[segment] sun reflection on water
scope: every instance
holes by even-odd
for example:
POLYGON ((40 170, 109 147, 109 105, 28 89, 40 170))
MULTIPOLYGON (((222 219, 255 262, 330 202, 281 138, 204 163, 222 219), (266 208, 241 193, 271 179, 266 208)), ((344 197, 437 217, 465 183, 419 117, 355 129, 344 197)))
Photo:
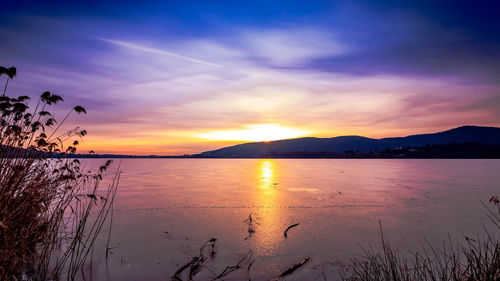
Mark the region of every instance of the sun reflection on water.
POLYGON ((256 189, 257 223, 258 221, 257 231, 254 237, 256 245, 256 250, 263 255, 270 255, 274 254, 281 239, 279 223, 280 219, 280 209, 279 200, 280 194, 277 179, 277 171, 275 163, 273 160, 259 160, 258 179, 258 185, 256 189))
POLYGON ((276 183, 273 183, 274 175, 273 164, 274 163, 269 160, 264 160, 261 162, 260 177, 260 189, 264 191, 265 191, 266 194, 270 194, 274 192, 273 185, 276 183))

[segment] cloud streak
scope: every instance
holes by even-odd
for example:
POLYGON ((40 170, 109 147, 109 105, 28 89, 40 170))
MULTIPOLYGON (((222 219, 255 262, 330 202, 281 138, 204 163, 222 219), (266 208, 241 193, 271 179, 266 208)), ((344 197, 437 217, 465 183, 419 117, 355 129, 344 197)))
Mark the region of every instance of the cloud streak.
POLYGON ((221 65, 214 63, 185 56, 181 55, 171 52, 156 48, 154 48, 139 44, 121 40, 108 39, 104 38, 97 38, 100 40, 106 42, 123 47, 144 52, 166 56, 188 62, 195 63, 207 66, 216 67, 220 67, 221 65))

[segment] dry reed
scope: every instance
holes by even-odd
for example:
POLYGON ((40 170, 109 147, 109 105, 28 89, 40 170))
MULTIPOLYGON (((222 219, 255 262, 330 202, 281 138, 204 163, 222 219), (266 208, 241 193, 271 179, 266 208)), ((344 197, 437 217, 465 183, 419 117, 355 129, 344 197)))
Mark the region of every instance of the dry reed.
POLYGON ((474 280, 489 281, 500 281, 500 246, 498 237, 486 232, 486 238, 478 237, 474 239, 465 236, 466 243, 452 243, 451 238, 441 248, 437 248, 425 241, 422 246, 421 253, 414 253, 411 258, 402 257, 397 249, 392 247, 384 237, 381 226, 380 229, 382 249, 377 251, 372 248, 364 249, 364 256, 357 258, 352 258, 349 264, 341 265, 342 273, 342 280, 349 281, 432 281, 436 280, 445 281, 470 281, 474 280))
MULTIPOLYGON (((112 203, 117 189, 119 174, 116 174, 112 184, 103 191, 98 188, 103 174, 111 163, 110 159, 95 173, 85 170, 84 164, 77 159, 65 158, 66 154, 75 152, 80 138, 86 135, 86 131, 76 128, 63 132, 59 132, 65 120, 73 113, 87 113, 82 106, 75 106, 59 124, 47 108, 64 100, 59 96, 46 91, 41 95, 34 109, 30 110, 29 97, 25 96, 14 98, 5 95, 7 83, 0 100, 0 280, 72 280, 85 263, 111 209, 112 203)), ((15 68, 0 67, 0 76, 5 73, 8 81, 16 76, 15 68)))

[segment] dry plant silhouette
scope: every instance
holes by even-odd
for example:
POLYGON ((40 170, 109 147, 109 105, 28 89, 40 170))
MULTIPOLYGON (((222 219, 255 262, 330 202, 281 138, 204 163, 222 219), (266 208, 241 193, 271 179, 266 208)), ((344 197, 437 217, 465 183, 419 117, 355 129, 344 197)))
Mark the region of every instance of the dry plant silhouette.
POLYGON ((42 94, 33 110, 30 109, 29 96, 10 97, 6 95, 8 82, 16 76, 16 68, 0 67, 0 77, 5 75, 7 79, 0 101, 0 280, 72 280, 85 263, 93 248, 94 243, 101 232, 113 204, 119 180, 119 172, 116 173, 112 183, 106 188, 98 188, 104 172, 112 164, 110 159, 96 172, 86 171, 84 164, 77 159, 65 158, 67 154, 76 152, 79 141, 87 132, 77 127, 60 133, 61 126, 71 114, 87 113, 83 107, 75 106, 59 124, 47 108, 63 101, 62 97, 47 91, 42 94))
MULTIPOLYGON (((392 247, 384 236, 380 222, 381 251, 372 248, 364 249, 364 256, 352 258, 349 263, 345 264, 340 263, 342 271, 342 280, 349 281, 415 281, 419 280, 426 281, 470 281, 474 280, 489 281, 500 281, 500 242, 498 236, 487 232, 485 237, 465 237, 466 243, 453 242, 449 236, 448 241, 438 248, 425 241, 422 243, 421 252, 414 253, 411 258, 402 257, 397 248, 392 247)), ((494 219, 498 220, 500 216, 500 208, 497 213, 492 213, 494 219)), ((495 210, 488 207, 489 212, 495 210)))

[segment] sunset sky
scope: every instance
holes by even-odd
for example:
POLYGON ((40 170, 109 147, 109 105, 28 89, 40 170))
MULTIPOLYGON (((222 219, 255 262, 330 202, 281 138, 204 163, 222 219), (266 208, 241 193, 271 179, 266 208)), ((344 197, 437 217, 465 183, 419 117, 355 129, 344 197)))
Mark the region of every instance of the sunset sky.
MULTIPOLYGON (((494 1, 215 1, 3 1, 0 8, 0 65, 17 67, 18 75, 9 85, 8 95, 29 95, 34 99, 48 89, 66 99, 55 111, 60 118, 73 105, 83 105, 89 114, 72 116, 67 126, 80 126, 89 131, 80 152, 92 149, 98 153, 116 153, 172 155, 196 153, 242 142, 307 136, 330 137, 341 135, 360 135, 377 138, 439 131, 463 125, 500 126, 500 2, 494 1)), ((2 88, 6 80, 3 76, 0 81, 2 88)))

